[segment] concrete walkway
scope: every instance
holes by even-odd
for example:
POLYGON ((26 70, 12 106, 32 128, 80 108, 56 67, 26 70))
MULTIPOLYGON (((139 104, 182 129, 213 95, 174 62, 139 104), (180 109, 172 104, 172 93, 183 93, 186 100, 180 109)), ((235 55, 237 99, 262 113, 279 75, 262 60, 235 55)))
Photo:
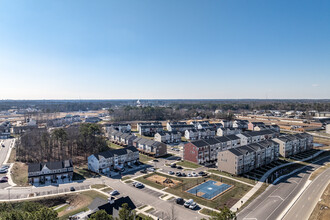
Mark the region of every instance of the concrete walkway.
POLYGON ((255 185, 242 181, 231 177, 215 173, 206 171, 206 173, 215 175, 221 177, 233 180, 234 181, 239 182, 243 184, 248 185, 252 187, 256 186, 255 185))
POLYGON ((230 210, 234 212, 235 212, 245 203, 256 193, 263 184, 270 174, 279 169, 296 163, 303 162, 307 160, 309 160, 315 157, 324 152, 325 151, 320 151, 311 156, 302 160, 288 163, 280 165, 269 170, 263 175, 255 186, 247 193, 233 206, 232 206, 230 210))

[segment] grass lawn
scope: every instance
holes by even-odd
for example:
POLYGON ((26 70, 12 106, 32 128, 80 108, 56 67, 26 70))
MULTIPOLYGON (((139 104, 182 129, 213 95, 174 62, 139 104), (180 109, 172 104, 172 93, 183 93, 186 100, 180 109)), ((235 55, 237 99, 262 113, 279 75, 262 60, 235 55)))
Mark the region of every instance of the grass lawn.
POLYGON ((216 213, 214 211, 206 208, 202 208, 200 211, 200 213, 203 213, 201 214, 212 216, 212 213, 216 213))
POLYGON ((163 198, 167 196, 169 194, 165 194, 160 197, 163 198))
POLYGON ((107 187, 107 185, 103 184, 95 184, 90 186, 92 187, 90 188, 99 189, 107 187))
POLYGON ((16 186, 28 186, 28 168, 27 164, 19 162, 15 162, 11 170, 12 173, 11 176, 14 183, 18 185, 16 186))
POLYGON ((171 196, 173 197, 171 197, 166 200, 171 200, 175 198, 176 197, 171 196))
POLYGON ((234 181, 223 177, 219 177, 214 175, 210 175, 210 177, 206 178, 201 177, 199 178, 193 178, 195 179, 190 178, 182 179, 184 183, 176 187, 171 188, 167 188, 165 191, 186 199, 194 199, 197 203, 213 208, 217 209, 222 208, 225 206, 230 207, 242 198, 252 187, 245 184, 234 181), (197 196, 190 193, 186 192, 186 190, 193 187, 197 185, 197 180, 199 184, 200 183, 211 179, 216 181, 220 181, 227 184, 233 185, 234 187, 223 194, 217 197, 212 200, 205 199, 197 196), (188 186, 182 186, 186 184, 188 186))
POLYGON ((315 219, 322 220, 326 220, 330 219, 330 211, 329 207, 330 201, 330 184, 328 184, 328 185, 323 193, 322 197, 321 195, 321 200, 318 202, 309 218, 309 220, 313 220, 315 219), (329 208, 324 208, 327 207, 329 208))
POLYGON ((88 168, 86 164, 80 166, 76 166, 75 165, 74 170, 73 180, 79 180, 83 179, 90 178, 97 176, 99 176, 99 174, 97 174, 88 170, 88 168))
POLYGON ((243 204, 244 205, 240 207, 239 210, 241 210, 249 204, 261 194, 264 192, 269 185, 270 184, 264 183, 263 184, 248 200, 243 204))
POLYGON ((242 181, 250 184, 255 185, 255 181, 252 179, 247 178, 238 176, 235 176, 228 173, 219 171, 220 170, 211 169, 210 170, 206 170, 209 172, 221 175, 226 176, 242 181))
POLYGON ((108 147, 112 149, 120 149, 125 147, 116 144, 109 141, 107 141, 108 147))
POLYGON ((133 183, 133 180, 128 180, 124 182, 127 184, 132 183, 133 183))
POLYGON ((107 187, 103 189, 100 191, 106 192, 106 193, 111 191, 114 190, 110 187, 107 187))
POLYGON ((312 173, 309 179, 312 180, 313 180, 320 174, 328 168, 330 167, 330 163, 328 163, 325 165, 320 167, 312 173))
POLYGON ((16 161, 16 148, 13 148, 9 157, 8 162, 9 163, 15 163, 16 161))
POLYGON ((150 157, 148 156, 140 153, 139 156, 139 161, 143 163, 150 161, 156 158, 150 157))
POLYGON ((143 205, 143 206, 136 208, 140 210, 141 210, 146 207, 147 207, 147 205, 143 205))
POLYGON ((97 197, 107 200, 107 196, 104 195, 93 190, 89 190, 91 191, 86 191, 75 194, 69 199, 69 203, 68 207, 70 207, 70 210, 66 209, 61 212, 59 212, 59 218, 62 220, 70 218, 68 217, 70 216, 78 213, 83 211, 87 211, 89 206, 93 200, 97 197))
POLYGON ((201 167, 200 165, 187 161, 179 161, 181 162, 176 162, 176 164, 183 167, 192 168, 197 168, 201 167))
POLYGON ((123 181, 127 180, 131 178, 131 176, 125 176, 120 179, 123 181))
POLYGON ((151 208, 147 210, 144 212, 148 213, 154 210, 154 208, 151 208))
POLYGON ((64 206, 56 210, 58 213, 59 213, 65 210, 70 206, 68 205, 64 205, 64 206))

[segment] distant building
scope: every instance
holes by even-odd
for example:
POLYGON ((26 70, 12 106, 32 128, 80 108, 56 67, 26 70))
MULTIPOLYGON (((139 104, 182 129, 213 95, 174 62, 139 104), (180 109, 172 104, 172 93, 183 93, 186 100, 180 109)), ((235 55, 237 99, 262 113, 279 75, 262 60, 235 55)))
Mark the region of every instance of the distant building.
POLYGON ((133 140, 137 138, 138 137, 134 135, 129 133, 125 133, 115 130, 110 130, 108 134, 109 140, 114 143, 125 146, 132 146, 133 144, 133 140))
POLYGON ((181 133, 176 131, 170 132, 162 131, 164 132, 157 132, 154 137, 154 140, 159 142, 166 143, 177 143, 181 142, 181 133))
POLYGON ((88 158, 88 169, 94 172, 99 173, 106 173, 110 171, 112 171, 116 169, 121 170, 124 166, 133 164, 139 160, 139 154, 138 150, 134 147, 132 146, 131 146, 119 149, 115 149, 102 152, 95 154, 90 155, 88 158))
POLYGON ((255 129, 255 127, 265 126, 265 123, 261 122, 249 122, 248 126, 248 130, 254 131, 255 129))
POLYGON ((97 123, 101 121, 102 120, 98 117, 87 117, 85 120, 86 123, 97 123))
POLYGON ((166 126, 167 130, 170 131, 175 131, 179 132, 183 134, 186 130, 194 129, 195 128, 194 125, 189 125, 185 123, 187 122, 168 122, 166 126))
POLYGON ((133 140, 133 146, 137 148, 141 153, 146 154, 150 156, 157 157, 165 156, 167 153, 167 145, 161 142, 156 141, 140 137, 133 140))
POLYGON ((138 123, 137 125, 138 131, 140 135, 149 136, 153 136, 158 132, 159 132, 163 131, 163 127, 161 123, 159 122, 152 122, 150 123, 138 123))
POLYGON ((218 128, 217 130, 217 134, 215 135, 220 136, 224 136, 237 134, 241 133, 241 130, 236 128, 230 128, 226 127, 228 128, 218 128))
POLYGON ((61 161, 42 163, 38 163, 28 164, 28 180, 30 184, 38 183, 47 182, 45 181, 57 182, 61 179, 65 179, 72 180, 73 174, 73 164, 71 160, 64 160, 66 161, 61 161))
POLYGON ((8 121, 4 122, 3 121, 0 125, 0 139, 6 139, 10 138, 11 134, 10 131, 11 133, 11 123, 8 121))
POLYGON ((107 132, 112 129, 125 133, 130 133, 131 131, 131 125, 127 123, 115 123, 111 124, 104 125, 106 126, 106 130, 107 132))

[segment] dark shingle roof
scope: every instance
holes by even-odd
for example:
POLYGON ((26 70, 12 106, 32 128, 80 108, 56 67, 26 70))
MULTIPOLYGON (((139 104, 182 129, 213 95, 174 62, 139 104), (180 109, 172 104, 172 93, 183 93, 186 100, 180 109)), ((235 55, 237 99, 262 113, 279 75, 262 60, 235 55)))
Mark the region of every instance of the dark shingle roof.
POLYGON ((72 161, 70 160, 67 160, 63 161, 48 162, 44 163, 37 163, 29 164, 28 167, 28 172, 36 172, 41 171, 44 166, 46 165, 47 168, 51 170, 55 170, 65 168, 73 167, 72 161))

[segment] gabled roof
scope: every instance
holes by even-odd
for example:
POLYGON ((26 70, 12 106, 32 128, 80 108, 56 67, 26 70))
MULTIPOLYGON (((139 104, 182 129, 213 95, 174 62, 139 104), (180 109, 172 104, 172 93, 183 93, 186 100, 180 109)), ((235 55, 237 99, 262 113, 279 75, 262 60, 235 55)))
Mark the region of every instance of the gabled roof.
POLYGON ((207 144, 204 140, 198 140, 191 142, 193 144, 197 147, 201 147, 208 146, 208 142, 207 144))
POLYGON ((64 168, 68 168, 73 167, 73 164, 71 158, 70 160, 58 161, 42 163, 37 163, 29 164, 28 167, 28 172, 36 172, 41 171, 44 166, 51 170, 56 170, 64 168))
POLYGON ((135 147, 131 146, 128 146, 128 147, 117 149, 110 150, 102 152, 93 155, 98 159, 101 159, 102 157, 106 158, 110 158, 115 156, 119 156, 138 151, 135 147))
POLYGON ((227 136, 218 136, 220 137, 216 137, 214 138, 220 142, 227 142, 231 140, 232 139, 227 138, 227 136))
POLYGON ((236 149, 238 148, 232 148, 227 150, 237 156, 241 156, 244 154, 238 150, 236 149))
POLYGON ((226 137, 231 140, 236 140, 241 139, 235 135, 227 135, 226 137))

